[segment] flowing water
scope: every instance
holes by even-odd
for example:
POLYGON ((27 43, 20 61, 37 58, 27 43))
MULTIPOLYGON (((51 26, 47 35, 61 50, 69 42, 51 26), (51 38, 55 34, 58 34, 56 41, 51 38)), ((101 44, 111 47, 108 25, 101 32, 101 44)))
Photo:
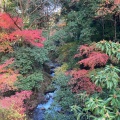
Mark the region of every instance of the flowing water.
MULTIPOLYGON (((54 104, 54 98, 56 94, 57 90, 61 89, 60 88, 60 87, 54 84, 54 87, 57 89, 55 91, 47 93, 44 97, 46 101, 46 102, 42 104, 41 102, 34 111, 33 114, 33 120, 45 120, 45 112, 51 112, 50 108, 52 104, 53 102, 54 104)), ((55 66, 55 67, 50 69, 51 73, 50 75, 53 77, 54 75, 54 69, 59 66, 55 66)), ((58 104, 57 106, 54 106, 54 110, 57 111, 61 111, 61 106, 60 108, 58 104)))

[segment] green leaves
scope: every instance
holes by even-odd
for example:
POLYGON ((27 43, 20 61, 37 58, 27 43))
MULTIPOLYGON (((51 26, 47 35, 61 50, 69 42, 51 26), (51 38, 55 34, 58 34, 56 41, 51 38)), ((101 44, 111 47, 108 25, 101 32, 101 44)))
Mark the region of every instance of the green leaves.
POLYGON ((106 103, 110 105, 116 109, 119 109, 120 107, 120 89, 115 89, 117 90, 113 90, 110 94, 109 97, 106 101, 106 103))
POLYGON ((113 111, 112 113, 112 108, 108 106, 106 106, 106 101, 101 99, 97 96, 98 97, 91 97, 91 98, 87 100, 85 105, 86 105, 85 111, 90 111, 94 114, 92 115, 96 115, 92 118, 94 118, 94 120, 98 120, 96 119, 99 118, 99 120, 103 120, 103 118, 106 120, 113 120, 114 117, 115 119, 115 115, 113 111))
POLYGON ((43 76, 41 72, 34 72, 36 73, 32 73, 32 74, 25 77, 22 76, 18 78, 20 79, 15 83, 15 86, 17 86, 17 88, 24 90, 32 90, 34 88, 39 88, 40 86, 40 82, 44 81, 43 80, 43 76))
MULTIPOLYGON (((89 99, 86 103, 86 105, 87 109, 85 108, 87 110, 90 110, 96 114, 94 115, 100 115, 100 120, 102 120, 104 118, 106 120, 118 120, 120 119, 120 115, 118 111, 119 111, 120 105, 120 97, 119 93, 120 95, 119 83, 120 78, 118 74, 120 71, 120 69, 119 69, 116 67, 112 65, 108 65, 101 71, 97 72, 93 75, 92 73, 91 77, 92 81, 96 83, 95 84, 102 87, 104 92, 107 92, 106 96, 102 96, 102 93, 101 95, 97 100, 98 103, 97 104, 95 98, 89 99), (96 104, 98 108, 93 107, 95 106, 96 104)), ((94 120, 97 120, 97 118, 94 118, 94 120)))
POLYGON ((114 90, 117 86, 119 82, 120 78, 118 75, 118 74, 120 71, 120 69, 117 68, 111 65, 107 65, 104 70, 101 71, 96 73, 97 75, 92 74, 91 77, 92 81, 96 83, 95 84, 102 87, 102 88, 106 88, 112 90, 114 87, 114 90))
POLYGON ((115 57, 119 60, 120 60, 120 44, 118 43, 113 42, 109 41, 107 41, 103 40, 103 41, 98 42, 96 46, 102 50, 104 52, 110 56, 115 57))
POLYGON ((71 111, 73 111, 75 116, 77 117, 77 120, 80 120, 80 118, 82 114, 82 108, 76 105, 72 105, 74 106, 71 106, 71 111))
POLYGON ((36 68, 39 68, 39 70, 41 66, 44 62, 44 61, 48 60, 47 53, 48 55, 48 51, 46 49, 42 48, 37 48, 33 47, 33 48, 28 47, 24 48, 26 47, 22 47, 18 49, 16 53, 15 51, 15 62, 14 66, 19 69, 20 73, 22 74, 26 74, 30 72, 32 70, 36 70, 36 68))

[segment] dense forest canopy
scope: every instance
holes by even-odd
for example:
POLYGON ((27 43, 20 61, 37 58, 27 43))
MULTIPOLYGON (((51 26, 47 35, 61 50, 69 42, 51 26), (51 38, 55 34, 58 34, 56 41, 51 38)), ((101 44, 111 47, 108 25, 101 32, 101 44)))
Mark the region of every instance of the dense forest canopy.
POLYGON ((0 118, 3 120, 42 120, 40 119, 49 120, 120 120, 120 47, 120 0, 0 0, 0 118), (36 119, 38 114, 34 114, 39 102, 43 107, 39 109, 39 115, 42 118, 36 119), (44 107, 51 99, 53 100, 49 109, 44 107), (47 93, 51 93, 56 95, 54 96, 50 96, 46 98, 47 93), (55 108, 56 106, 60 107, 55 108))

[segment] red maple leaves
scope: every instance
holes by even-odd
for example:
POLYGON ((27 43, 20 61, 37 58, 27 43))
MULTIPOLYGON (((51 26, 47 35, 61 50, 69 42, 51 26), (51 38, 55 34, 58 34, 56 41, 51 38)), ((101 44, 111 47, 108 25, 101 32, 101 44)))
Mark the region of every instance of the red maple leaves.
POLYGON ((69 85, 73 86, 72 87, 72 91, 76 93, 78 93, 80 91, 85 91, 89 94, 94 93, 96 91, 97 92, 101 92, 102 91, 101 87, 96 86, 94 83, 92 83, 90 79, 88 73, 90 72, 84 69, 81 70, 72 70, 70 74, 71 74, 72 78, 69 82, 69 85))
POLYGON ((88 66, 89 67, 92 69, 94 69, 95 66, 102 66, 106 65, 106 64, 108 60, 108 55, 104 54, 105 53, 95 52, 91 52, 93 53, 89 54, 88 58, 82 60, 77 63, 82 64, 86 67, 88 66))
POLYGON ((74 56, 77 57, 83 56, 86 58, 78 62, 78 64, 82 64, 86 67, 89 67, 90 69, 94 69, 95 66, 102 66, 106 65, 107 62, 109 57, 108 56, 107 54, 99 52, 100 51, 95 51, 95 47, 94 46, 82 45, 79 50, 79 53, 74 56))
MULTIPOLYGON (((43 43, 45 39, 42 35, 42 30, 23 30, 19 28, 23 27, 23 22, 21 18, 17 17, 12 17, 10 14, 6 13, 0 13, 0 45, 0 52, 2 53, 13 52, 13 49, 12 49, 16 41, 17 42, 21 42, 27 45, 28 44, 30 44, 37 47, 43 47, 43 43)), ((1 92, 5 92, 6 91, 15 89, 14 84, 14 83, 19 75, 19 74, 15 72, 12 68, 7 67, 8 65, 13 63, 14 59, 12 58, 8 60, 4 63, 5 64, 0 65, 0 88, 1 92)))
MULTIPOLYGON (((37 47, 43 47, 43 42, 45 39, 42 35, 42 30, 25 30, 20 28, 23 27, 23 23, 21 18, 17 17, 12 17, 10 14, 6 13, 0 13, 0 53, 3 53, 13 52, 13 47, 15 43, 19 41, 20 42, 24 43, 24 45, 30 44, 37 47)), ((11 117, 14 117, 14 118, 10 118, 10 116, 8 116, 10 120, 16 119, 15 117, 20 116, 18 115, 24 116, 25 115, 25 111, 26 109, 24 105, 24 100, 28 98, 29 98, 32 93, 31 91, 23 91, 19 93, 17 91, 16 93, 15 95, 8 97, 3 97, 2 94, 10 90, 16 91, 18 90, 17 89, 14 85, 14 84, 18 78, 19 75, 17 70, 14 69, 11 64, 14 62, 14 58, 11 58, 7 60, 2 64, 0 66, 0 93, 2 93, 0 97, 1 97, 0 102, 0 107, 1 109, 5 109, 7 111, 12 110, 13 114, 15 114, 11 117)), ((19 119, 22 120, 24 119, 19 119)), ((4 54, 0 54, 2 55, 4 54)))
MULTIPOLYGON (((3 44, 3 46, 0 46, 0 50, 4 52, 5 50, 6 52, 6 48, 4 49, 4 43, 7 43, 4 41, 10 41, 11 43, 14 42, 20 41, 24 43, 30 44, 37 47, 43 47, 43 43, 45 40, 45 39, 42 35, 42 30, 26 30, 20 28, 23 27, 23 23, 21 18, 17 17, 13 17, 10 15, 6 13, 0 13, 0 27, 2 31, 1 30, 0 37, 0 43, 3 44)), ((11 47, 10 43, 7 47, 8 49, 9 47, 8 51, 11 47)))
MULTIPOLYGON (((90 70, 93 70, 96 66, 100 67, 106 65, 107 62, 109 58, 107 54, 103 53, 97 49, 95 44, 94 44, 90 46, 88 45, 84 45, 80 46, 79 51, 80 52, 73 57, 80 57, 84 58, 77 63, 79 64, 83 64, 85 68, 86 67, 89 67, 90 70)), ((94 92, 101 92, 102 90, 102 88, 98 86, 94 85, 96 84, 92 82, 89 76, 89 70, 82 69, 80 70, 72 70, 70 73, 70 74, 72 77, 73 78, 69 81, 69 85, 71 85, 72 89, 72 91, 77 93, 81 91, 85 91, 89 94, 93 93, 94 92)))
POLYGON ((20 27, 23 26, 23 22, 22 19, 18 17, 12 17, 10 14, 7 13, 0 13, 0 27, 5 29, 11 29, 12 28, 12 29, 18 29, 18 27, 20 27), (16 26, 16 25, 18 25, 16 26), (17 26, 19 26, 17 27, 17 26))
POLYGON ((10 40, 11 41, 17 41, 21 39, 25 41, 26 42, 38 47, 43 47, 43 43, 45 40, 45 39, 42 35, 42 30, 24 30, 20 31, 22 30, 18 30, 16 31, 15 31, 7 36, 6 35, 6 39, 10 40))
POLYGON ((86 55, 84 56, 88 56, 91 52, 95 50, 95 46, 93 45, 94 46, 90 46, 86 44, 87 45, 84 45, 80 46, 78 50, 79 50, 79 53, 74 56, 75 57, 80 57, 86 55))
POLYGON ((16 111, 21 115, 24 115, 26 109, 24 105, 24 100, 28 98, 30 98, 30 97, 32 93, 31 91, 21 91, 23 92, 18 93, 20 92, 16 92, 16 94, 11 96, 12 97, 6 97, 0 100, 0 107, 7 109, 11 109, 11 108, 16 111))

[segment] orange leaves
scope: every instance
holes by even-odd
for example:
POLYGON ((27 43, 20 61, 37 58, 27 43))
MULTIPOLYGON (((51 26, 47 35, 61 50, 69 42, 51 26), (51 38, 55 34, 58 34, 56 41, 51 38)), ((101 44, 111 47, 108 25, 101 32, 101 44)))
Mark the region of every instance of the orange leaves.
POLYGON ((14 59, 12 58, 8 60, 4 63, 5 64, 0 65, 0 91, 3 92, 10 90, 16 89, 14 86, 14 82, 16 81, 18 76, 20 75, 14 72, 16 71, 11 70, 13 69, 7 68, 6 67, 14 62, 14 59))
POLYGON ((11 46, 9 41, 3 41, 1 42, 0 43, 0 52, 6 53, 11 52, 13 52, 13 48, 11 46))
POLYGON ((119 10, 116 10, 118 4, 119 5, 120 4, 120 0, 114 0, 114 4, 113 1, 107 0, 105 1, 101 4, 100 4, 96 13, 97 17, 96 15, 95 18, 99 18, 99 17, 108 15, 109 14, 114 14, 119 13, 119 10))
POLYGON ((0 75, 0 90, 3 92, 10 90, 13 90, 17 88, 15 87, 14 86, 14 82, 17 80, 18 74, 17 75, 14 71, 10 70, 0 75))
POLYGON ((6 67, 14 62, 14 58, 10 58, 10 59, 5 61, 4 64, 0 65, 0 72, 4 71, 2 70, 5 69, 5 67, 6 67))
POLYGON ((0 52, 6 53, 11 52, 13 52, 12 45, 11 47, 11 42, 6 40, 5 37, 7 34, 4 32, 0 32, 0 52))
POLYGON ((102 66, 106 65, 107 62, 109 57, 107 57, 109 56, 103 53, 97 52, 92 52, 89 56, 89 57, 78 62, 80 64, 82 64, 86 67, 91 67, 89 68, 94 69, 95 66, 102 66))
POLYGON ((16 94, 11 96, 12 97, 6 97, 0 100, 0 107, 6 109, 11 109, 11 108, 16 111, 21 115, 24 115, 24 113, 26 109, 25 105, 24 104, 24 100, 30 98, 30 95, 33 93, 30 91, 21 91, 23 92, 18 93, 20 92, 16 92, 16 94))

